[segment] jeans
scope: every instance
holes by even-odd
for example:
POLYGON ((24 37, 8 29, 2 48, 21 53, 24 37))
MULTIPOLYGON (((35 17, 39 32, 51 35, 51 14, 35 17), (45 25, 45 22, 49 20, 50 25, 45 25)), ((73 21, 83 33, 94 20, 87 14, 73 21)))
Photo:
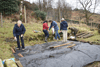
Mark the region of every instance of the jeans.
POLYGON ((45 35, 45 37, 49 37, 49 34, 47 30, 43 30, 43 31, 45 35))
POLYGON ((67 42, 67 30, 62 30, 63 34, 63 42, 67 42))
POLYGON ((58 30, 55 30, 56 34, 55 32, 55 39, 57 39, 57 35, 60 40, 60 34, 59 36, 58 30))
MULTIPOLYGON (((16 36, 17 40, 17 44, 18 48, 20 48, 20 44, 19 37, 20 35, 18 35, 16 36)), ((23 37, 20 37, 21 38, 21 42, 22 48, 26 48, 24 46, 24 42, 23 37)))

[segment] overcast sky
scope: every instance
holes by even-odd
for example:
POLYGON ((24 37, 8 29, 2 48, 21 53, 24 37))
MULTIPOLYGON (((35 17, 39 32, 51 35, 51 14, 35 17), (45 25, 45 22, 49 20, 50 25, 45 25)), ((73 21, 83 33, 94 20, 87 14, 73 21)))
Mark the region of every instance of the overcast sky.
MULTIPOLYGON (((79 5, 78 0, 66 0, 67 2, 68 3, 69 3, 72 8, 72 9, 76 8, 76 7, 80 9, 81 8, 82 8, 80 4, 79 5)), ((100 7, 98 6, 95 12, 100 14, 100 7)), ((32 3, 35 2, 39 1, 37 0, 25 0, 30 2, 32 3)), ((59 0, 54 0, 56 2, 59 0)), ((55 6, 55 5, 54 4, 54 6, 55 6)))

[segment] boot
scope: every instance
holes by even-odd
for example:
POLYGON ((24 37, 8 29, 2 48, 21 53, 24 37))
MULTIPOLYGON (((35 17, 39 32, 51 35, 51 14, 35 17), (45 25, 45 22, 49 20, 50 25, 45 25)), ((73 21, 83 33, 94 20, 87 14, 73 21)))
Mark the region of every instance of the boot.
POLYGON ((45 37, 45 42, 47 42, 47 37, 45 37))

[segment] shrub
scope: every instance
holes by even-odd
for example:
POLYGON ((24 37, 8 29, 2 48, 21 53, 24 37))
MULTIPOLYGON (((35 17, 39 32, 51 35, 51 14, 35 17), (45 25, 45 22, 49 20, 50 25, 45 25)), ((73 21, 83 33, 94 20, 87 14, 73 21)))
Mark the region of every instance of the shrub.
POLYGON ((37 10, 33 12, 35 13, 31 14, 34 15, 37 19, 40 18, 43 20, 45 20, 46 16, 46 12, 40 11, 41 10, 37 10))

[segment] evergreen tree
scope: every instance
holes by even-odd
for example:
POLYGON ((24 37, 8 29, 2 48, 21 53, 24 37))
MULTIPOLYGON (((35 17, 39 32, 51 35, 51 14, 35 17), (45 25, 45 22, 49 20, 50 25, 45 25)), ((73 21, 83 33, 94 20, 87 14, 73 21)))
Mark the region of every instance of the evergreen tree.
POLYGON ((20 1, 14 0, 0 0, 0 12, 4 15, 10 15, 11 14, 19 11, 19 6, 18 8, 19 2, 20 1))

